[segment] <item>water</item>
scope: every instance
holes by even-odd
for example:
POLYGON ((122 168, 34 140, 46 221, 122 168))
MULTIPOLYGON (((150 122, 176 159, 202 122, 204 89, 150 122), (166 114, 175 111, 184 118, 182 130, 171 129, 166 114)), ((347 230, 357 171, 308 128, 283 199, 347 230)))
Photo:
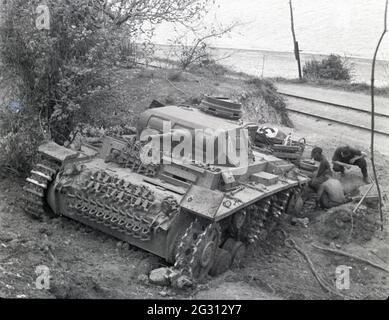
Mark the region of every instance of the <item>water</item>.
MULTIPOLYGON (((242 72, 255 76, 272 77, 282 77, 290 79, 298 78, 297 63, 293 53, 287 52, 281 52, 262 50, 228 49, 223 48, 215 48, 211 51, 213 57, 221 64, 226 66, 235 71, 242 72)), ((353 73, 353 82, 360 82, 369 83, 371 76, 371 59, 355 58, 347 58, 348 64, 352 65, 353 73)), ((389 86, 389 61, 378 60, 376 66, 376 86, 389 86)), ((159 45, 156 48, 156 55, 165 58, 176 59, 171 54, 172 50, 169 46, 159 45)), ((313 59, 321 59, 325 57, 324 55, 314 54, 301 54, 302 66, 305 61, 313 59)))
MULTIPOLYGON (((292 51, 293 46, 290 23, 289 0, 216 0, 216 6, 200 24, 207 25, 217 22, 225 25, 237 20, 243 24, 226 36, 212 41, 211 45, 220 48, 234 48, 233 50, 223 49, 214 50, 214 54, 218 57, 226 53, 234 53, 231 57, 220 62, 238 71, 242 71, 254 75, 262 75, 262 63, 265 55, 264 76, 271 77, 281 76, 288 78, 297 78, 297 68, 292 51)), ((355 82, 369 82, 371 70, 371 60, 378 40, 383 30, 385 0, 293 0, 296 35, 302 52, 302 62, 313 57, 319 59, 320 55, 333 53, 350 57, 355 67, 355 82)), ((384 61, 379 61, 377 65, 377 85, 389 85, 389 80, 389 32, 383 42, 377 58, 384 61)), ((169 44, 169 39, 174 39, 183 29, 167 24, 162 24, 156 31, 154 42, 164 44, 169 44)))

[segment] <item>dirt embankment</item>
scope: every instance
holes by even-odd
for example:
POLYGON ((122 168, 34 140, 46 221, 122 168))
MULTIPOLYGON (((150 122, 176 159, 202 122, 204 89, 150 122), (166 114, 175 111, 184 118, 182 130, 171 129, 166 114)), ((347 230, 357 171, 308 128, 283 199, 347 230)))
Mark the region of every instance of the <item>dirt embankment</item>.
POLYGON ((245 120, 262 123, 266 122, 290 124, 283 107, 282 99, 270 82, 257 79, 249 82, 247 77, 238 77, 228 73, 221 75, 204 70, 195 73, 176 70, 159 69, 127 70, 119 69, 116 74, 116 79, 113 84, 115 97, 111 105, 105 107, 101 110, 92 109, 90 121, 96 125, 113 126, 120 124, 135 124, 139 113, 146 109, 154 99, 164 104, 199 105, 204 96, 226 97, 242 103, 245 113, 245 120))

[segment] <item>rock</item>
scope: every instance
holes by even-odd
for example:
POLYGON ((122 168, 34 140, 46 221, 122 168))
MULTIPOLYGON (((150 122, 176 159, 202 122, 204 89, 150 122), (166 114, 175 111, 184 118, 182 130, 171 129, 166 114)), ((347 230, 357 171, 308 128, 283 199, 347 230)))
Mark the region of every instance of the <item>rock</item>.
POLYGON ((30 240, 31 241, 27 241, 24 245, 26 247, 32 249, 34 248, 36 243, 34 241, 30 240))
POLYGON ((52 218, 54 219, 50 219, 52 220, 50 221, 52 225, 57 225, 61 223, 61 218, 52 218))
POLYGON ((167 286, 170 285, 170 273, 171 273, 169 268, 160 268, 152 271, 151 272, 149 278, 150 283, 157 285, 163 286, 167 286))
POLYGON ((138 282, 144 284, 148 284, 149 280, 149 278, 146 274, 142 274, 138 276, 137 279, 138 282))
POLYGON ((192 283, 191 279, 186 276, 182 275, 177 279, 175 283, 175 287, 177 287, 179 289, 189 288, 193 286, 193 281, 192 283))
POLYGON ((17 234, 11 232, 8 232, 0 234, 0 240, 4 242, 11 242, 13 240, 18 238, 17 234))
POLYGON ((328 230, 330 231, 326 232, 325 236, 330 239, 335 239, 339 238, 340 235, 338 231, 332 230, 328 230))
POLYGON ((13 240, 9 242, 10 247, 12 248, 16 248, 19 244, 19 243, 18 239, 13 239, 13 240))
POLYGON ((169 296, 167 295, 169 294, 165 291, 161 291, 160 293, 159 291, 159 295, 163 297, 169 296))
POLYGON ((45 234, 49 236, 53 235, 52 234, 52 231, 51 231, 44 227, 43 227, 39 229, 39 231, 41 234, 45 234))
POLYGON ((307 228, 310 221, 309 222, 309 218, 302 218, 304 219, 298 218, 292 218, 291 222, 293 225, 297 225, 307 228))

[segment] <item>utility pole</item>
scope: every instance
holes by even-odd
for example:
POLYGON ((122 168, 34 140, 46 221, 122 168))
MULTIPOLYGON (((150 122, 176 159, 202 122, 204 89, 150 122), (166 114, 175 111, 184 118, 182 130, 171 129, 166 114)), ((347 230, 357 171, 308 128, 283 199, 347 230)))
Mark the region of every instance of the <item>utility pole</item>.
POLYGON ((300 53, 298 41, 297 42, 295 33, 294 24, 294 20, 293 11, 292 0, 289 0, 290 11, 291 19, 291 29, 293 38, 294 46, 294 51, 295 57, 297 61, 298 67, 299 79, 302 79, 301 62, 300 57, 300 53))
POLYGON ((384 231, 384 220, 382 206, 383 205, 382 200, 382 196, 377 174, 375 163, 374 149, 375 139, 375 71, 376 61, 379 49, 383 39, 387 31, 388 0, 385 1, 384 22, 384 27, 373 56, 371 78, 371 149, 371 157, 372 167, 378 194, 379 198, 379 207, 381 223, 381 231, 384 231))

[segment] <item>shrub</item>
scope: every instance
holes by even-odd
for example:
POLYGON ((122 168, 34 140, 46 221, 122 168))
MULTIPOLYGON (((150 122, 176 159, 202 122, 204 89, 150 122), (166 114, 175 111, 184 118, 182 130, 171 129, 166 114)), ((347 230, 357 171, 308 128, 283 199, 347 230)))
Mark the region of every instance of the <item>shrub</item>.
POLYGON ((62 144, 77 123, 89 117, 91 105, 95 108, 107 101, 109 94, 109 74, 104 66, 111 63, 110 50, 107 50, 107 44, 112 40, 110 32, 95 23, 97 14, 85 0, 76 0, 65 3, 59 0, 51 0, 50 11, 51 18, 50 30, 38 30, 35 25, 36 15, 33 9, 39 4, 34 0, 16 0, 7 4, 6 10, 2 14, 0 29, 0 47, 1 73, 5 83, 14 84, 13 91, 22 108, 16 113, 2 110, 1 118, 1 145, 3 152, 0 165, 12 166, 22 171, 29 166, 33 149, 43 138, 45 130, 56 142, 62 144), (16 120, 12 126, 6 125, 16 120))
POLYGON ((39 121, 39 117, 30 113, 21 114, 4 107, 0 107, 0 168, 10 168, 17 171, 20 175, 24 175, 28 173, 33 163, 37 146, 44 138, 44 133, 40 128, 39 121))
POLYGON ((310 80, 324 79, 335 80, 339 80, 350 81, 352 78, 352 67, 348 64, 346 59, 344 59, 338 55, 331 54, 329 57, 325 58, 320 61, 314 59, 306 62, 303 68, 303 73, 304 77, 310 80))

